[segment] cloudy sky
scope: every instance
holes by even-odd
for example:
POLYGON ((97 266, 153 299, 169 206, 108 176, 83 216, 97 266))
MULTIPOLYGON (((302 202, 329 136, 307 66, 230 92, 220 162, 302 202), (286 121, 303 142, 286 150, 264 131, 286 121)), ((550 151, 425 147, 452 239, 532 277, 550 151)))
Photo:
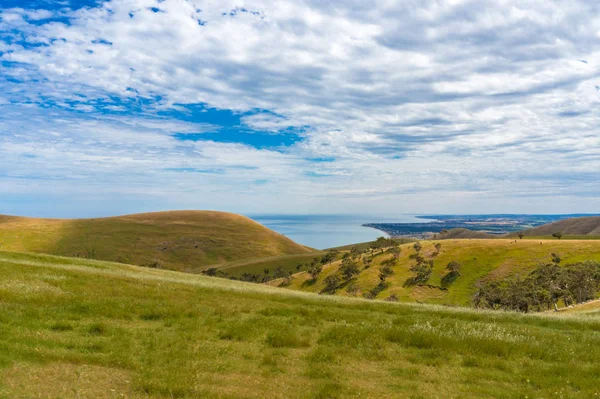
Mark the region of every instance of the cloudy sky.
POLYGON ((1 0, 0 7, 0 213, 63 217, 95 216, 166 209, 215 209, 246 213, 559 213, 600 211, 600 3, 596 1, 500 0, 311 1, 173 0, 1 0))

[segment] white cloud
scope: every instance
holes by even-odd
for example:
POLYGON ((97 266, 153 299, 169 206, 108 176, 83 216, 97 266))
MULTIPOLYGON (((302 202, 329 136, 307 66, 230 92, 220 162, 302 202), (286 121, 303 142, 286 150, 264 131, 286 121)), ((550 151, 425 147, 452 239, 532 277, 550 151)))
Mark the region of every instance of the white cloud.
MULTIPOLYGON (((192 187, 222 194, 217 201, 235 207, 240 195, 264 198, 239 207, 272 209, 271 195, 283 199, 277 209, 312 207, 318 209, 333 198, 347 211, 374 198, 389 210, 445 212, 444 194, 465 205, 452 205, 455 211, 518 211, 525 208, 518 198, 558 197, 556 207, 537 210, 571 210, 572 196, 588 197, 575 203, 591 211, 600 193, 595 184, 600 166, 600 121, 597 114, 600 98, 600 47, 596 41, 600 25, 600 6, 587 1, 519 1, 325 2, 286 1, 114 0, 96 8, 85 8, 69 13, 70 23, 28 23, 50 17, 49 11, 13 9, 0 13, 0 31, 19 30, 31 45, 0 43, 0 59, 11 63, 0 70, 23 83, 0 82, 6 101, 41 103, 50 99, 65 108, 89 112, 97 107, 95 100, 153 98, 140 114, 126 117, 78 118, 28 111, 17 105, 3 119, 3 132, 11 134, 1 142, 3 154, 10 154, 10 176, 33 173, 35 162, 18 157, 34 147, 40 164, 51 165, 49 175, 87 181, 94 172, 87 165, 97 165, 107 183, 124 180, 115 190, 159 190, 162 184, 193 203, 192 187), (284 153, 225 143, 177 141, 170 134, 214 132, 215 126, 151 117, 152 113, 200 103, 237 112, 269 110, 240 118, 243 126, 269 132, 285 132, 286 128, 303 128, 303 140, 284 153), (29 114, 37 123, 20 123, 29 114), (314 158, 336 158, 329 162, 313 162, 314 158), (269 182, 258 186, 251 183, 257 180, 269 182)), ((128 106, 110 102, 104 110, 125 111, 128 106)))

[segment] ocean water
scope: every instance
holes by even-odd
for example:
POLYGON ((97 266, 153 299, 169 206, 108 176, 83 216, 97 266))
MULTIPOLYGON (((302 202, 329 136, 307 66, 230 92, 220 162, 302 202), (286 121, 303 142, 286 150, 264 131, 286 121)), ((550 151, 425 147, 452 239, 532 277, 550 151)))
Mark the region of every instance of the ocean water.
POLYGON ((418 219, 413 215, 379 215, 375 216, 363 215, 246 215, 273 230, 278 232, 301 244, 318 249, 322 249, 374 240, 379 237, 388 235, 377 229, 360 226, 365 223, 391 222, 402 223, 416 223, 425 222, 429 220, 418 219))

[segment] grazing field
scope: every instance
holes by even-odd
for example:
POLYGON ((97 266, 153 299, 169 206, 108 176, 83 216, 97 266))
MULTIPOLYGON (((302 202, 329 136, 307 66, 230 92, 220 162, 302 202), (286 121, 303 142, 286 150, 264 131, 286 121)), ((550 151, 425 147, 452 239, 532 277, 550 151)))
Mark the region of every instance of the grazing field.
MULTIPOLYGON (((566 264, 590 260, 600 261, 600 240, 580 240, 476 239, 455 239, 457 240, 421 241, 422 248, 421 253, 426 261, 434 261, 433 271, 426 283, 421 285, 405 286, 405 282, 414 275, 409 269, 417 262, 410 257, 416 255, 412 243, 400 245, 401 252, 397 264, 391 267, 393 274, 387 278, 388 287, 376 294, 376 299, 385 299, 393 296, 400 301, 419 302, 452 305, 470 305, 474 293, 478 282, 505 278, 517 274, 525 275, 541 264, 551 262, 551 253, 559 254, 562 264, 566 264), (460 263, 460 276, 446 285, 444 278, 449 272, 446 268, 451 261, 460 263), (435 243, 441 244, 440 252, 436 255, 435 243)), ((392 258, 392 254, 386 253, 380 254, 376 249, 372 264, 367 267, 362 261, 358 261, 360 273, 349 281, 341 284, 334 294, 345 296, 361 296, 378 286, 382 263, 392 258)), ((316 282, 306 273, 296 274, 287 288, 319 293, 324 290, 326 277, 339 273, 341 261, 325 267, 316 282)), ((371 257, 368 253, 362 255, 361 259, 371 257)), ((273 286, 281 281, 272 281, 273 286)))
POLYGON ((0 250, 24 251, 111 261, 184 271, 198 270, 208 265, 252 258, 311 253, 312 249, 302 246, 248 218, 230 213, 207 211, 171 211, 92 219, 46 219, 0 216, 0 250))
POLYGON ((331 296, 321 296, 236 281, 81 259, 1 252, 0 265, 0 398, 265 398, 333 398, 376 397, 380 398, 539 397, 588 398, 599 396, 600 319, 583 315, 527 315, 412 304, 389 303, 331 296))

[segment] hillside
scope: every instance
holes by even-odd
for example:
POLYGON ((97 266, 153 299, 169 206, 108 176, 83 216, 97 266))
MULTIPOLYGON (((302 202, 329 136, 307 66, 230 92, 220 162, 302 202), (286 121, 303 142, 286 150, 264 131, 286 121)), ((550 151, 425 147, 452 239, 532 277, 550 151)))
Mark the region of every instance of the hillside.
MULTIPOLYGON (((559 221, 534 228, 525 230, 522 232, 526 237, 545 236, 550 236, 554 233, 561 233, 565 236, 600 236, 600 217, 595 216, 593 217, 586 217, 572 218, 559 221)), ((516 236, 519 235, 515 233, 510 236, 516 236)))
POLYGON ((222 279, 89 260, 0 252, 0 293, 2 337, 0 348, 0 397, 5 398, 198 398, 264 398, 276 398, 441 397, 552 397, 589 398, 598 393, 597 379, 600 344, 598 313, 589 315, 529 315, 371 301, 309 294, 222 279))
MULTIPOLYGON (((393 274, 387 278, 388 287, 376 295, 376 299, 385 299, 394 296, 400 301, 417 302, 451 305, 470 305, 478 282, 504 278, 514 274, 526 274, 541 264, 551 261, 551 253, 559 254, 564 264, 588 260, 600 261, 600 240, 570 240, 468 239, 464 240, 453 239, 437 241, 421 241, 422 248, 421 252, 426 261, 432 260, 434 264, 433 272, 425 285, 404 286, 405 282, 415 274, 408 269, 416 263, 411 257, 415 255, 412 243, 400 245, 401 252, 396 265, 392 267, 393 274), (460 276, 450 283, 443 279, 448 273, 446 267, 452 260, 461 263, 460 276), (441 249, 438 255, 434 246, 436 242, 441 244, 441 249)), ((340 285, 335 294, 345 296, 361 296, 378 286, 380 270, 383 263, 392 258, 392 254, 375 252, 371 263, 367 268, 363 260, 359 261, 360 274, 349 282, 340 285)), ((325 267, 315 283, 307 273, 300 273, 295 275, 288 288, 316 293, 324 290, 327 277, 338 273, 341 261, 325 267)), ((369 258, 372 256, 368 253, 361 258, 369 258)), ((275 286, 280 281, 272 281, 275 286)))
POLYGON ((465 228, 454 228, 456 229, 451 229, 444 232, 436 234, 431 237, 433 239, 443 240, 454 239, 470 239, 477 238, 475 239, 488 238, 499 238, 503 236, 497 235, 492 235, 485 232, 477 231, 470 230, 465 228))
POLYGON ((0 216, 0 242, 2 250, 35 252, 96 259, 186 271, 197 270, 209 265, 252 258, 312 253, 311 249, 298 244, 283 236, 246 217, 229 213, 209 211, 171 211, 92 219, 43 219, 7 216, 0 216))

